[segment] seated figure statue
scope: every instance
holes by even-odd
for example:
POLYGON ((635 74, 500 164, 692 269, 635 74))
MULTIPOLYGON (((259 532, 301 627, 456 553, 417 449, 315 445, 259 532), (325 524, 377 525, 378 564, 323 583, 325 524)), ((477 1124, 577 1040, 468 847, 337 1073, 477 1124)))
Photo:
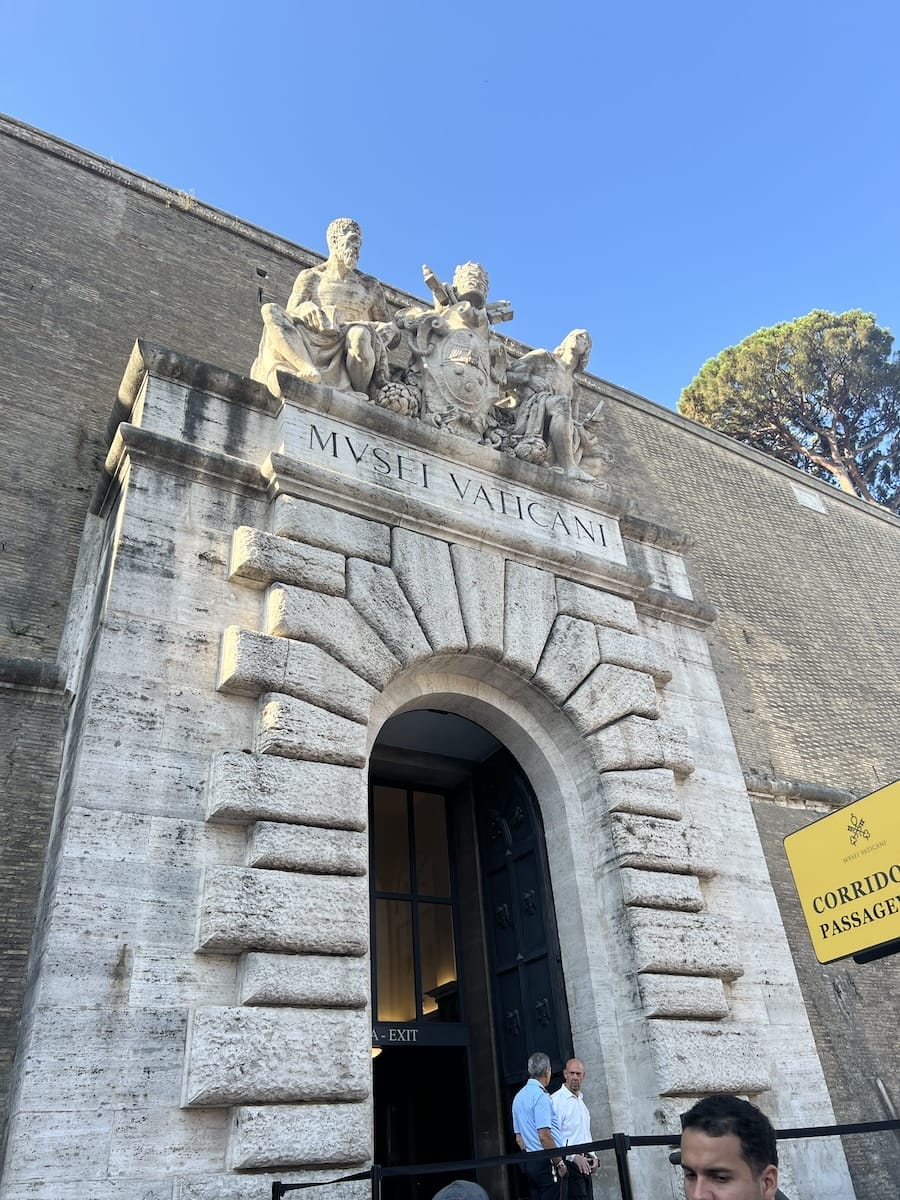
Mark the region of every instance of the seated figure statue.
POLYGON ((384 291, 377 280, 356 270, 362 239, 360 227, 355 221, 339 217, 327 228, 328 258, 324 263, 299 272, 286 308, 272 302, 261 306, 264 328, 258 353, 250 372, 251 378, 265 384, 274 395, 281 396, 279 371, 313 383, 319 383, 372 396, 387 377, 387 349, 399 340, 399 332, 390 322, 384 291))
POLYGON ((583 423, 574 422, 572 407, 575 373, 586 366, 591 350, 591 339, 586 330, 573 330, 553 352, 542 349, 531 351, 509 365, 506 376, 508 397, 501 405, 515 408, 515 422, 508 444, 518 458, 535 463, 544 463, 572 478, 590 480, 595 478, 579 466, 582 456, 594 449, 595 435, 593 425, 598 409, 583 423))

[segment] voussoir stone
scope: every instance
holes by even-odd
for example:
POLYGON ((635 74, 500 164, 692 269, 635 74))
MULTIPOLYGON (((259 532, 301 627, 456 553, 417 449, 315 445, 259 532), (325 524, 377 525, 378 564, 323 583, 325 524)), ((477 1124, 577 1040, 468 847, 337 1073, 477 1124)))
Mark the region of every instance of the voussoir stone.
POLYGON ((257 723, 256 746, 261 753, 359 766, 366 762, 366 732, 365 725, 328 711, 302 700, 287 696, 269 693, 261 697, 257 723))
POLYGON ((392 532, 392 567, 432 647, 435 652, 462 652, 469 647, 461 612, 450 548, 446 542, 396 527, 392 532))
POLYGON ((327 596, 305 589, 276 585, 269 590, 266 608, 266 632, 281 637, 317 645, 375 687, 382 688, 400 671, 400 663, 373 629, 346 598, 327 596))
POLYGON ((612 836, 611 850, 620 866, 650 871, 654 870, 688 874, 692 872, 692 858, 688 827, 684 822, 626 813, 614 813, 610 816, 612 836))
POLYGON ((506 567, 506 581, 504 601, 504 662, 529 680, 536 670, 557 613, 555 578, 551 573, 508 560, 506 567))
POLYGON ((349 556, 363 557, 384 564, 390 563, 390 528, 385 525, 308 501, 282 495, 277 497, 272 506, 270 524, 272 533, 349 556))
POLYGON ((450 547, 457 594, 469 648, 472 653, 496 660, 503 654, 503 623, 505 580, 505 562, 501 555, 472 547, 455 544, 450 547))
POLYGON ((318 874, 364 875, 367 869, 368 839, 364 834, 349 831, 271 822, 257 822, 252 829, 247 852, 247 865, 260 868, 302 871, 318 874))
POLYGON ((311 874, 235 867, 213 867, 205 872, 201 900, 199 948, 207 952, 236 953, 253 950, 321 953, 343 955, 362 955, 368 949, 368 886, 365 877, 311 874))
POLYGON ((392 569, 360 559, 349 559, 347 566, 347 598, 367 624, 373 629, 396 658, 405 666, 431 656, 431 647, 415 613, 392 569))
POLYGON ((316 546, 306 545, 243 525, 234 532, 232 543, 229 578, 253 586, 264 587, 275 582, 286 583, 333 595, 343 595, 345 584, 345 556, 316 546))
POLYGON ((570 580, 557 579, 558 608, 560 613, 592 622, 597 625, 610 626, 627 632, 636 633, 640 630, 634 602, 589 587, 570 580))
POLYGON ((240 1106, 233 1115, 228 1147, 229 1167, 234 1170, 257 1170, 289 1167, 354 1166, 369 1161, 370 1151, 371 1110, 369 1104, 342 1104, 322 1105, 240 1106))
POLYGON ((628 715, 635 715, 653 720, 659 717, 656 689, 652 677, 624 667, 603 663, 596 667, 565 704, 564 709, 582 734, 587 735, 628 715))
POLYGON ((599 658, 595 627, 592 623, 561 614, 556 618, 532 682, 558 704, 562 705, 597 665, 599 658))
POLYGON ((370 989, 369 963, 367 957, 306 954, 271 954, 252 952, 242 955, 240 977, 240 1003, 246 1005, 316 1007, 364 1008, 368 1002, 370 989))
POLYGON ((366 828, 368 801, 366 771, 356 767, 298 759, 285 759, 266 755, 224 752, 214 756, 209 778, 207 820, 231 823, 248 823, 258 820, 295 822, 301 824, 361 831, 366 828))
POLYGON ((275 1104, 367 1098, 369 1090, 370 1068, 369 1031, 366 1010, 304 1009, 249 1007, 200 1007, 193 1012, 189 1031, 182 1102, 185 1107, 232 1105, 246 1103, 275 1104))

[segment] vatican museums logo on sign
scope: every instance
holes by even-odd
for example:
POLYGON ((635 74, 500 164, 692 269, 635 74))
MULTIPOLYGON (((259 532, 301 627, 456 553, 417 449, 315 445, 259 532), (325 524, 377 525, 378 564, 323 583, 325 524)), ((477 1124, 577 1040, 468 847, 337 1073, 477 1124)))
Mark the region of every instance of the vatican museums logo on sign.
POLYGON ((823 964, 854 955, 859 955, 900 939, 900 779, 785 837, 785 850, 817 958, 823 964))

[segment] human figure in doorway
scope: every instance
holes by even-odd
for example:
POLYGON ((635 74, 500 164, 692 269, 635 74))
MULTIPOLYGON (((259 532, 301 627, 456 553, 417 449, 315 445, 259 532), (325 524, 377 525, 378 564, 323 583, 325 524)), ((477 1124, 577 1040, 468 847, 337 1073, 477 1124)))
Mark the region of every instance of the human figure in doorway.
MULTIPOLYGON (((572 1058, 564 1065, 564 1085, 551 1095, 551 1101, 558 1121, 562 1146, 581 1145, 593 1141, 590 1125, 590 1115, 581 1091, 585 1076, 584 1064, 578 1059, 572 1058)), ((565 1156, 568 1170, 566 1186, 568 1200, 585 1200, 591 1193, 590 1178, 599 1165, 594 1154, 575 1154, 565 1156)))
POLYGON ((778 1188, 778 1157, 774 1130, 768 1118, 754 1105, 731 1094, 716 1094, 702 1099, 683 1115, 680 1154, 686 1200, 785 1200, 778 1188))
MULTIPOLYGON (((536 1051, 527 1059, 528 1081, 514 1098, 512 1108, 513 1129, 519 1149, 527 1154, 561 1147, 561 1137, 554 1110, 547 1088, 552 1074, 550 1059, 546 1053, 536 1051)), ((560 1156, 544 1157, 529 1162, 527 1157, 522 1165, 529 1182, 531 1200, 560 1200, 562 1182, 566 1176, 567 1169, 564 1157, 560 1156)))

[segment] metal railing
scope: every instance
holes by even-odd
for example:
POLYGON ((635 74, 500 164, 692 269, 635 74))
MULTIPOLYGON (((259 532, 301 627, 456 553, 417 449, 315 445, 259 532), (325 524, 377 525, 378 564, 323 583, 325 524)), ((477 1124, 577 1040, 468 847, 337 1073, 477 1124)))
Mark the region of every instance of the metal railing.
MULTIPOLYGON (((392 1178, 438 1175, 457 1175, 491 1167, 521 1166, 524 1156, 520 1151, 510 1154, 439 1163, 386 1167, 376 1164, 365 1170, 333 1178, 293 1183, 274 1181, 271 1186, 271 1200, 282 1200, 289 1192, 314 1187, 329 1187, 335 1184, 371 1180, 372 1200, 381 1200, 382 1181, 392 1178)), ((635 1147, 666 1147, 677 1151, 680 1140, 679 1134, 647 1135, 633 1135, 617 1132, 608 1138, 564 1148, 567 1155, 582 1153, 614 1152, 620 1200, 640 1200, 634 1192, 629 1167, 628 1153, 635 1147)), ((892 1131, 900 1132, 900 1120, 894 1119, 818 1126, 776 1129, 777 1140, 851 1136, 892 1131)), ((559 1147, 551 1150, 528 1153, 529 1162, 559 1156, 559 1147)))

